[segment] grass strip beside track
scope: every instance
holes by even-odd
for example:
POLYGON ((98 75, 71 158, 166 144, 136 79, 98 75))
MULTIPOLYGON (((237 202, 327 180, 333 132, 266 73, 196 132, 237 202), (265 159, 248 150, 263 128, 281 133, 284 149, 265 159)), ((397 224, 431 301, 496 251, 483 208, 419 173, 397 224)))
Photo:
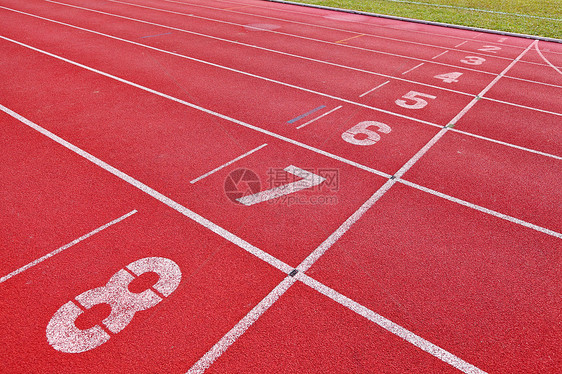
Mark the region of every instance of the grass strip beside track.
POLYGON ((415 19, 502 31, 562 39, 562 4, 557 0, 290 0, 296 2, 382 14, 415 19))

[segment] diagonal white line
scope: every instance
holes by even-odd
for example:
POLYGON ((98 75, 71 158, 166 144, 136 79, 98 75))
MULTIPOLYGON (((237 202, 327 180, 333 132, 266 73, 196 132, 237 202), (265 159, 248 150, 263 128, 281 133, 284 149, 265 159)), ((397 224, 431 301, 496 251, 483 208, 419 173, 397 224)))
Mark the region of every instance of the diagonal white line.
POLYGON ((324 117, 341 108, 343 107, 341 106, 339 106, 335 108, 313 119, 297 127, 296 129, 300 129, 324 117))
POLYGON ((238 161, 267 146, 267 144, 262 144, 262 145, 255 148, 248 152, 247 152, 240 156, 216 168, 201 176, 190 181, 191 185, 199 181, 228 166, 238 161))
POLYGON ((418 68, 418 67, 422 67, 420 66, 424 65, 424 63, 421 63, 408 70, 400 74, 404 75, 418 68))
MULTIPOLYGON (((307 281, 314 286, 321 292, 325 292, 343 303, 351 305, 350 309, 355 311, 367 318, 372 317, 373 322, 377 323, 398 336, 423 349, 432 355, 466 373, 485 373, 479 369, 403 328, 395 324, 368 310, 354 310, 362 306, 349 299, 344 300, 342 295, 335 295, 333 289, 329 292, 318 283, 311 283, 311 278, 303 278, 304 273, 338 240, 398 181, 400 177, 416 163, 450 128, 445 127, 437 134, 392 177, 371 196, 368 200, 345 221, 296 268, 299 279, 307 281)), ((223 337, 222 341, 226 340, 226 344, 221 345, 221 350, 216 350, 210 354, 211 358, 204 356, 204 362, 209 365, 219 357, 246 331, 249 326, 245 325, 241 328, 236 325, 233 330, 240 332, 233 336, 223 337)), ((520 59, 534 44, 530 45, 480 93, 483 95, 520 59)), ((277 301, 288 288, 287 286, 282 293, 267 303, 267 308, 277 301)), ((454 118, 461 117, 473 106, 469 104, 454 118)), ((251 326, 260 316, 251 319, 251 326)))
POLYGON ((315 290, 326 296, 383 328, 391 333, 400 337, 406 341, 463 372, 469 374, 484 374, 486 372, 463 360, 442 348, 426 340, 403 327, 376 313, 325 285, 302 273, 298 273, 295 277, 300 281, 315 290))
POLYGON ((560 74, 562 75, 562 71, 559 69, 554 65, 547 59, 545 57, 540 50, 537 42, 535 45, 535 48, 538 53, 543 60, 551 67, 560 74))
POLYGON ((314 152, 356 167, 374 174, 385 177, 391 177, 388 174, 336 155, 319 149, 309 145, 294 140, 267 130, 216 112, 166 94, 127 80, 73 61, 46 51, 33 47, 21 42, 0 35, 0 39, 5 40, 65 62, 107 77, 142 90, 176 102, 186 106, 242 126, 273 137, 309 150, 314 152))
MULTIPOLYGON (((50 258, 56 255, 86 239, 123 220, 138 212, 134 210, 106 224, 101 226, 94 230, 80 237, 45 255, 12 272, 0 278, 0 283, 2 283, 9 279, 50 258)), ((5 111, 6 108, 0 105, 0 110, 5 111)))
POLYGON ((391 82, 389 81, 387 81, 383 83, 362 94, 360 95, 359 96, 359 97, 363 97, 368 94, 380 88, 389 83, 391 82))
POLYGON ((22 116, 0 104, 0 110, 9 115, 61 145, 90 161, 105 170, 149 195, 194 221, 264 261, 282 271, 288 274, 293 269, 289 265, 265 252, 203 217, 148 186, 74 145, 56 135, 22 116))

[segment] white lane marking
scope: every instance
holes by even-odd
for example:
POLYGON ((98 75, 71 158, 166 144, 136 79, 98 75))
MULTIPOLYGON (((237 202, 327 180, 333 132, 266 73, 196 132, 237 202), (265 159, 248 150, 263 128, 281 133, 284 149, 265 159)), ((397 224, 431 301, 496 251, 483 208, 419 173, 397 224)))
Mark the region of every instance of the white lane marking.
POLYGON ((499 39, 498 42, 501 43, 505 42, 507 39, 506 37, 503 37, 499 39))
POLYGON ((408 342, 433 356, 463 372, 469 374, 484 374, 485 372, 442 348, 417 335, 403 327, 378 314, 327 286, 304 274, 299 272, 295 277, 301 282, 334 301, 367 319, 393 334, 398 336, 408 342))
POLYGON ((466 201, 440 192, 420 185, 403 179, 398 179, 398 182, 411 187, 415 188, 419 190, 461 205, 481 212, 510 222, 516 224, 526 227, 545 234, 562 239, 562 233, 557 232, 519 219, 472 203, 466 201))
POLYGON ((457 48, 463 45, 469 41, 467 40, 464 41, 454 47, 455 48, 457 48))
POLYGON ((547 157, 552 158, 559 160, 562 160, 561 156, 551 154, 516 145, 508 143, 498 140, 470 133, 454 128, 450 128, 449 131, 456 132, 465 135, 491 142, 503 145, 508 147, 525 151, 547 157))
POLYGON ((447 50, 433 57, 432 56, 432 60, 437 58, 449 52, 449 50, 447 50))
MULTIPOLYGON (((297 24, 338 31, 347 32, 353 32, 355 31, 333 27, 316 24, 306 23, 288 19, 255 14, 252 13, 240 12, 237 11, 232 13, 248 15, 255 17, 270 19, 276 20, 288 23, 297 24)), ((371 33, 367 33, 362 35, 364 35, 382 39, 390 40, 399 42, 427 47, 439 48, 444 49, 449 49, 449 47, 439 45, 435 45, 431 44, 402 39, 389 37, 371 33)), ((224 11, 225 9, 216 8, 202 5, 198 4, 188 4, 192 6, 206 8, 215 10, 224 11)), ((495 56, 498 58, 511 60, 509 57, 495 56)), ((381 26, 371 24, 370 26, 381 27, 381 26)), ((464 39, 466 38, 452 37, 458 39, 464 39)), ((172 3, 175 1, 164 0, 172 3)), ((214 20, 217 22, 222 22, 219 20, 214 20)), ((528 62, 532 64, 537 64, 532 62, 528 62)), ((164 8, 159 10, 164 11, 164 8)), ((131 5, 130 2, 126 4, 131 5)), ((452 36, 447 35, 448 38, 452 36)), ((420 33, 417 30, 416 33, 420 33)), ((402 28, 400 31, 403 32, 402 28)), ((519 47, 513 46, 519 48, 519 47)))
POLYGON ((423 65, 425 64, 423 63, 419 63, 421 64, 417 65, 410 69, 400 74, 404 75, 414 70, 423 65))
MULTIPOLYGON (((459 68, 461 68, 485 74, 494 75, 496 73, 483 71, 457 65, 453 65, 419 58, 382 51, 341 43, 337 43, 309 37, 272 30, 264 30, 262 31, 288 36, 294 38, 313 41, 324 44, 332 45, 360 50, 380 54, 403 58, 406 59, 433 63, 434 64, 459 68)), ((113 0, 108 0, 106 1, 117 3, 138 7, 155 10, 172 14, 183 15, 225 24, 244 27, 245 25, 195 15, 167 10, 119 1, 113 0)), ((44 0, 53 3, 59 3, 58 2, 50 0, 44 0)), ((489 55, 475 52, 475 54, 480 54, 488 56, 489 55)), ((67 5, 63 3, 58 4, 67 5)), ((496 56, 489 56, 492 57, 498 57, 496 56)))
MULTIPOLYGON (((508 103, 502 100, 486 97, 481 98, 484 100, 496 102, 504 104, 508 104, 508 105, 526 109, 533 111, 545 113, 557 116, 562 116, 562 113, 559 113, 537 108, 527 106, 520 104, 508 103)), ((504 78, 510 79, 514 79, 511 77, 506 75, 504 78)))
MULTIPOLYGON (((90 237, 115 224, 120 222, 138 212, 134 210, 106 224, 101 226, 90 232, 47 254, 8 274, 0 278, 0 284, 11 278, 48 259, 58 254, 82 241, 90 237)), ((13 115, 5 110, 8 108, 6 108, 0 105, 0 110, 10 115, 13 115)))
POLYGON ((296 128, 296 129, 300 129, 324 117, 341 108, 343 107, 341 106, 339 106, 335 108, 313 119, 297 127, 296 128))
POLYGON ((293 269, 290 266, 281 261, 210 221, 139 181, 74 145, 18 114, 0 104, 0 110, 18 120, 24 124, 37 131, 59 144, 90 161, 105 170, 142 191, 168 206, 227 240, 287 274, 293 269))
POLYGON ((454 125, 477 103, 480 98, 485 96, 485 94, 506 74, 526 53, 539 41, 535 40, 515 59, 499 74, 489 84, 460 112, 449 122, 449 126, 454 125))
MULTIPOLYGON (((111 75, 64 58, 8 38, 0 35, 0 38, 14 43, 30 49, 83 68, 110 78, 114 79, 118 81, 141 89, 190 107, 218 117, 268 135, 292 144, 296 145, 314 152, 339 161, 377 175, 388 178, 392 177, 388 174, 372 168, 316 148, 308 145, 260 128, 218 113, 198 106, 145 87, 111 75)), ((498 143, 500 141, 479 136, 476 137, 498 143)), ((558 156, 549 155, 556 158, 558 156)), ((454 132, 459 130, 452 129, 454 132)))
POLYGON ((551 67, 560 74, 562 75, 562 71, 560 70, 547 59, 545 57, 540 50, 537 42, 535 45, 535 48, 538 53, 543 60, 551 67))
POLYGON ((287 277, 279 284, 225 335, 203 356, 187 371, 187 374, 198 374, 202 373, 232 345, 243 333, 280 298, 297 280, 293 277, 287 277))
POLYGON ((259 192, 255 194, 244 196, 235 200, 244 205, 249 206, 274 199, 286 195, 294 193, 317 186, 326 180, 325 178, 303 169, 290 165, 283 170, 286 172, 301 178, 300 180, 259 192))
MULTIPOLYGON (((184 55, 143 44, 95 31, 53 20, 45 19, 45 20, 99 35, 112 39, 149 49, 200 63, 247 76, 291 88, 336 100, 358 106, 410 120, 436 127, 441 127, 441 126, 432 122, 396 113, 379 108, 363 104, 339 97, 309 89, 288 83, 283 82, 225 66, 207 61, 184 55)), ((44 19, 43 17, 32 15, 34 17, 44 19)), ((44 0, 46 1, 56 3, 56 2, 49 0, 44 0)), ((25 13, 23 12, 15 11, 19 13, 25 13)), ((12 39, 6 38, 8 40, 12 39)))
POLYGON ((300 271, 305 272, 345 233, 350 229, 352 225, 360 219, 364 214, 368 210, 396 183, 397 179, 390 179, 382 186, 345 221, 323 242, 312 252, 307 257, 296 269, 300 271))
MULTIPOLYGON (((473 94, 420 82, 409 80, 401 77, 397 77, 371 71, 307 57, 293 54, 235 41, 190 31, 160 24, 123 16, 82 7, 58 2, 51 0, 45 0, 45 1, 61 5, 75 8, 110 16, 130 20, 136 22, 147 24, 191 34, 239 45, 297 58, 346 69, 384 77, 391 78, 406 82, 425 86, 437 89, 455 93, 467 96, 473 96, 473 94)), ((0 6, 0 8, 27 15, 67 26, 78 28, 79 27, 28 13, 0 6)), ((466 70, 489 75, 495 75, 495 73, 473 69, 465 67, 450 65, 452 67, 457 67, 466 70)), ((547 83, 514 77, 510 78, 524 81, 542 85, 552 85, 547 83)), ((96 32, 92 30, 79 28, 87 32, 96 32)), ((507 102, 503 102, 508 105, 518 105, 507 102)), ((181 15, 194 16, 190 14, 180 13, 181 15)), ((168 12, 168 11, 157 9, 161 11, 168 12)), ((542 63, 538 65, 544 66, 542 63)))
MULTIPOLYGON (((403 32, 403 28, 388 26, 390 25, 379 25, 368 22, 364 22, 350 19, 346 19, 346 22, 352 22, 352 23, 370 26, 374 28, 395 30, 403 32)), ((300 12, 295 10, 284 8, 276 8, 277 11, 281 11, 287 13, 292 13, 309 16, 308 17, 324 18, 326 17, 319 14, 312 14, 309 12, 300 12)), ((458 39, 463 40, 467 38, 463 37, 425 31, 416 30, 416 33, 453 39, 458 39)), ((202 7, 217 10, 225 10, 223 9, 196 4, 170 0, 163 0, 167 2, 176 3, 185 5, 202 7)), ((268 17, 251 13, 242 13, 253 16, 267 18, 274 18, 272 17, 268 17)), ((253 8, 261 8, 271 10, 271 8, 257 5, 253 5, 253 8)), ((514 48, 525 49, 516 45, 515 45, 507 45, 514 48)), ((313 24, 304 24, 308 25, 321 27, 319 25, 313 24)), ((333 28, 342 31, 349 31, 351 30, 339 29, 333 28)), ((294 21, 283 19, 278 20, 285 20, 289 22, 297 22, 294 21)), ((232 1, 220 0, 226 2, 237 3, 232 1)), ((490 43, 497 43, 495 42, 487 42, 490 43)), ((412 40, 411 43, 415 43, 412 40)), ((240 13, 242 12, 235 12, 240 13)))
POLYGON ((364 93, 360 95, 359 96, 359 97, 363 97, 368 94, 380 88, 389 83, 390 83, 390 80, 379 85, 364 93))
POLYGON ((319 149, 272 132, 233 118, 174 97, 110 74, 73 61, 14 40, 0 35, 0 39, 8 41, 32 50, 90 71, 102 75, 120 82, 142 90, 176 102, 186 106, 242 126, 298 146, 333 159, 340 161, 347 164, 383 177, 390 177, 390 175, 372 168, 319 149))
POLYGON ((191 185, 199 181, 228 166, 232 164, 237 161, 238 161, 267 146, 267 144, 265 143, 238 157, 226 163, 221 165, 205 174, 201 175, 201 176, 190 181, 191 185))

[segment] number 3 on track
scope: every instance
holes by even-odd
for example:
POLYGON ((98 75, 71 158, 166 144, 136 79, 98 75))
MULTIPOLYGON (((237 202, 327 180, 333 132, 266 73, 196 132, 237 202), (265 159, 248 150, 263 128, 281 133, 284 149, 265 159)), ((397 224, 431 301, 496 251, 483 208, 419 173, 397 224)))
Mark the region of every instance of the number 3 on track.
POLYGON ((123 330, 131 321, 136 313, 153 307, 163 300, 159 295, 150 289, 137 293, 130 292, 128 286, 135 278, 131 273, 139 276, 148 272, 153 272, 158 274, 160 278, 152 287, 164 297, 169 296, 179 285, 181 278, 181 272, 179 266, 172 260, 159 257, 148 257, 133 262, 113 275, 105 286, 91 289, 75 297, 76 302, 70 301, 60 307, 51 319, 46 329, 46 336, 49 343, 56 350, 67 353, 79 353, 91 350, 107 342, 111 337, 104 329, 116 334, 123 330), (82 309, 88 309, 99 304, 109 304, 111 308, 111 314, 101 322, 104 328, 98 325, 84 330, 78 329, 75 324, 76 319, 83 313, 82 309), (77 307, 78 302, 83 308, 77 307))

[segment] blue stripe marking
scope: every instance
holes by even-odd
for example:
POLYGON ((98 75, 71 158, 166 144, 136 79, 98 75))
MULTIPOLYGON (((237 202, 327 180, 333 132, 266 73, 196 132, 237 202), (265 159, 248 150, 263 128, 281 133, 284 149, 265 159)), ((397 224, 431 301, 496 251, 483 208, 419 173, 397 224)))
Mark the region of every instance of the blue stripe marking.
POLYGON ((292 124, 293 123, 300 120, 301 119, 321 109, 327 107, 324 105, 322 105, 310 111, 295 118, 288 121, 288 123, 292 124))
POLYGON ((172 34, 172 32, 168 32, 168 33, 159 34, 146 36, 140 37, 142 38, 146 38, 160 36, 172 34))

